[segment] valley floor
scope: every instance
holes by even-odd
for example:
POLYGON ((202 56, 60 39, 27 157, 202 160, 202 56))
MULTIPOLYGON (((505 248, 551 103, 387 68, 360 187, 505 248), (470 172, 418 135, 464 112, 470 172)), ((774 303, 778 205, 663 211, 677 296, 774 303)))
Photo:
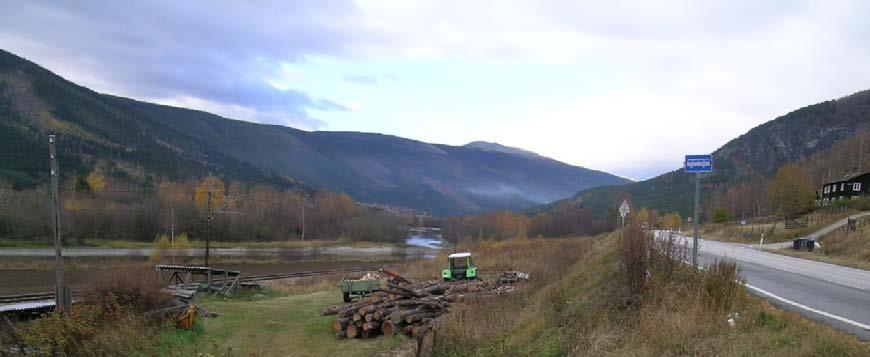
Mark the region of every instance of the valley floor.
MULTIPOLYGON (((653 260, 645 262, 650 270, 649 278, 640 285, 632 285, 626 267, 626 246, 617 232, 605 237, 481 243, 465 247, 474 252, 483 271, 514 269, 529 272, 533 278, 527 288, 516 294, 458 305, 435 333, 433 341, 425 350, 435 355, 461 356, 568 355, 621 355, 644 356, 709 355, 758 355, 791 356, 800 355, 857 356, 870 354, 870 346, 849 335, 774 307, 763 300, 750 296, 741 285, 733 283, 727 267, 713 267, 710 272, 699 272, 683 265, 653 260)), ((330 327, 330 319, 316 315, 320 307, 338 302, 339 298, 333 279, 308 281, 296 286, 273 288, 284 292, 233 301, 225 301, 209 298, 202 301, 203 306, 221 315, 217 318, 203 320, 200 331, 167 333, 162 339, 161 350, 222 353, 231 349, 235 354, 362 355, 399 348, 409 341, 401 337, 364 340, 335 340, 330 327)), ((443 256, 435 259, 406 265, 400 272, 418 279, 436 277, 443 256)))
POLYGON ((200 319, 199 325, 193 331, 169 330, 160 337, 159 355, 190 356, 204 354, 218 356, 228 355, 247 356, 370 356, 377 352, 396 348, 406 339, 396 336, 392 339, 384 338, 363 340, 357 339, 337 341, 330 327, 332 317, 319 316, 318 310, 324 305, 341 303, 341 298, 336 289, 331 289, 298 294, 274 293, 249 295, 241 299, 225 300, 210 298, 200 302, 202 307, 219 314, 216 318, 200 319))

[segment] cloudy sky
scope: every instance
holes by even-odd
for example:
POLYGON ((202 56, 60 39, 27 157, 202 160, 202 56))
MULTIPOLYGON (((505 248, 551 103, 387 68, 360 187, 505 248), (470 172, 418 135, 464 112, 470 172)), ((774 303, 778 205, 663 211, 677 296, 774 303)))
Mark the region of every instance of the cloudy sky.
POLYGON ((573 164, 607 171, 639 180, 679 167, 684 153, 708 153, 757 125, 805 105, 838 98, 870 87, 870 1, 588 1, 415 1, 373 0, 345 1, 32 1, 0 1, 0 47, 36 62, 73 81, 101 92, 213 112, 231 118, 290 126, 308 130, 346 130, 386 133, 429 142, 459 145, 475 140, 486 140, 527 149, 573 164))

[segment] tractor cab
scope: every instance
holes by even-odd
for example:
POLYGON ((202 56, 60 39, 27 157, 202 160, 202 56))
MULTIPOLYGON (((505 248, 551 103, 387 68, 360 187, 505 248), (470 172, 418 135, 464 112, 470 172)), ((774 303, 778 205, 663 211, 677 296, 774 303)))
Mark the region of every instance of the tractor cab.
POLYGON ((472 280, 477 278, 476 272, 477 268, 473 265, 471 253, 467 252, 457 253, 448 255, 448 268, 442 271, 442 278, 444 281, 467 280, 472 280))

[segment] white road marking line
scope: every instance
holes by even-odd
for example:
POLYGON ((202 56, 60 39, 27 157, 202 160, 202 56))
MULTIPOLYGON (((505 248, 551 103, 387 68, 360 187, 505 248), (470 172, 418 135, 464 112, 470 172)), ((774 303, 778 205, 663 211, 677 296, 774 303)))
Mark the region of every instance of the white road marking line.
POLYGON ((745 284, 745 286, 762 294, 779 301, 799 308, 810 312, 836 320, 866 330, 870 330, 870 325, 865 324, 855 321, 836 315, 810 307, 787 299, 749 284, 745 284))
MULTIPOLYGON (((762 289, 749 284, 740 282, 745 286, 762 294, 779 301, 819 315, 827 317, 865 330, 870 331, 870 325, 868 325, 820 310, 795 302, 762 289)), ((705 270, 705 268, 699 264, 698 269, 701 270, 705 270)), ((687 265, 691 265, 691 263, 687 261, 681 261, 687 265)))

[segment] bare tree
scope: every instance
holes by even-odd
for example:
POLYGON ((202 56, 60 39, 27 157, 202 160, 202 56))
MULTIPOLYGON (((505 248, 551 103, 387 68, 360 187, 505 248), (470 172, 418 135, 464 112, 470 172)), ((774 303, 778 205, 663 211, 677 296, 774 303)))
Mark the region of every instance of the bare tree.
POLYGON ((7 182, 0 180, 0 212, 7 208, 9 202, 11 198, 11 193, 12 189, 11 185, 7 182))

